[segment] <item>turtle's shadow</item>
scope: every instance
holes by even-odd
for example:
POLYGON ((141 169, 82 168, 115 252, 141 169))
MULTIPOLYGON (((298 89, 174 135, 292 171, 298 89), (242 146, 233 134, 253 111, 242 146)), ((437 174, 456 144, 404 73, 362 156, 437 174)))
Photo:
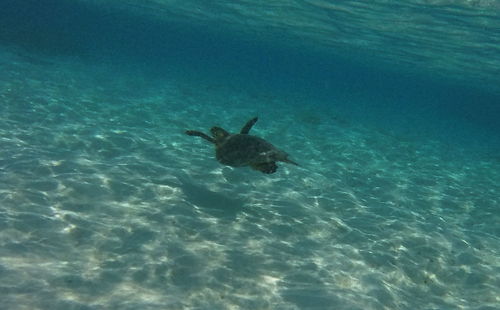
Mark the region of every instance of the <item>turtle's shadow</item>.
POLYGON ((238 212, 243 211, 245 202, 242 198, 231 198, 219 193, 211 191, 202 186, 196 184, 192 181, 183 177, 179 177, 180 187, 187 199, 187 201, 201 208, 205 211, 213 216, 223 218, 234 218, 238 212))

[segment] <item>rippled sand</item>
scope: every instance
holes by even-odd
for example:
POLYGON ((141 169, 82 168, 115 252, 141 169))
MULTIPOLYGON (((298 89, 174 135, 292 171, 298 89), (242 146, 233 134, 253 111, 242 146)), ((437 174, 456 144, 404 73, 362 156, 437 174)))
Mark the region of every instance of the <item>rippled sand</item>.
POLYGON ((37 61, 4 53, 0 78, 0 295, 4 309, 494 309, 500 304, 497 289, 500 284, 500 192, 498 159, 468 160, 465 153, 433 141, 422 144, 394 133, 377 131, 342 118, 332 110, 314 108, 313 104, 284 96, 233 89, 212 82, 201 86, 174 79, 148 81, 136 76, 115 76, 103 69, 63 62, 37 61), (253 131, 289 152, 301 167, 282 164, 275 175, 265 175, 249 169, 225 167, 215 162, 212 145, 184 134, 185 129, 206 130, 215 123, 234 131, 253 115, 261 116, 253 131))

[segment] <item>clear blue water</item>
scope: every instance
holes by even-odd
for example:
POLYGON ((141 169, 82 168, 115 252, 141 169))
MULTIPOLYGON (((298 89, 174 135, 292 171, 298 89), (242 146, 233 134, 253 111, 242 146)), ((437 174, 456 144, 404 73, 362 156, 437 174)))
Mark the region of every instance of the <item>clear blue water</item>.
POLYGON ((152 2, 139 6, 131 1, 7 1, 0 1, 0 300, 6 309, 500 309, 500 197, 500 85, 497 74, 500 66, 498 23, 499 8, 495 1, 415 2, 394 6, 382 2, 272 1, 257 4, 250 1, 214 1, 152 2), (185 129, 207 130, 216 124, 235 132, 255 114, 260 117, 252 132, 288 152, 300 167, 280 163, 277 173, 268 175, 249 169, 224 166, 216 162, 212 145, 184 134, 185 129))

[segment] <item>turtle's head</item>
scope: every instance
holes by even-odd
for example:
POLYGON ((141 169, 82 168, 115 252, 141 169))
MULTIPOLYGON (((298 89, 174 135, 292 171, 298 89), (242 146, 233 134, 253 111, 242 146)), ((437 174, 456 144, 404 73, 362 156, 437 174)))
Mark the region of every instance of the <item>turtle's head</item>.
POLYGON ((230 135, 227 131, 219 127, 215 127, 217 126, 210 128, 211 133, 215 140, 219 141, 224 139, 230 135))

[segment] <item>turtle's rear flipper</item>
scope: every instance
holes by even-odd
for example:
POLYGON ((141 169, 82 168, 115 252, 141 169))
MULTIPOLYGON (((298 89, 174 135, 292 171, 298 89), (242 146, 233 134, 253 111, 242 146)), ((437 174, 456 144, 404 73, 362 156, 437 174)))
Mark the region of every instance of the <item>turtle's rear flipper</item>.
POLYGON ((259 117, 254 117, 246 123, 242 129, 241 128, 240 134, 248 134, 253 125, 257 122, 258 118, 259 117))
POLYGON ((215 144, 215 140, 207 135, 201 132, 192 130, 187 130, 185 133, 190 136, 198 136, 214 144, 215 144))
POLYGON ((251 167, 252 168, 256 170, 260 171, 267 174, 270 174, 275 173, 278 167, 275 162, 267 162, 265 163, 252 164, 251 167))

